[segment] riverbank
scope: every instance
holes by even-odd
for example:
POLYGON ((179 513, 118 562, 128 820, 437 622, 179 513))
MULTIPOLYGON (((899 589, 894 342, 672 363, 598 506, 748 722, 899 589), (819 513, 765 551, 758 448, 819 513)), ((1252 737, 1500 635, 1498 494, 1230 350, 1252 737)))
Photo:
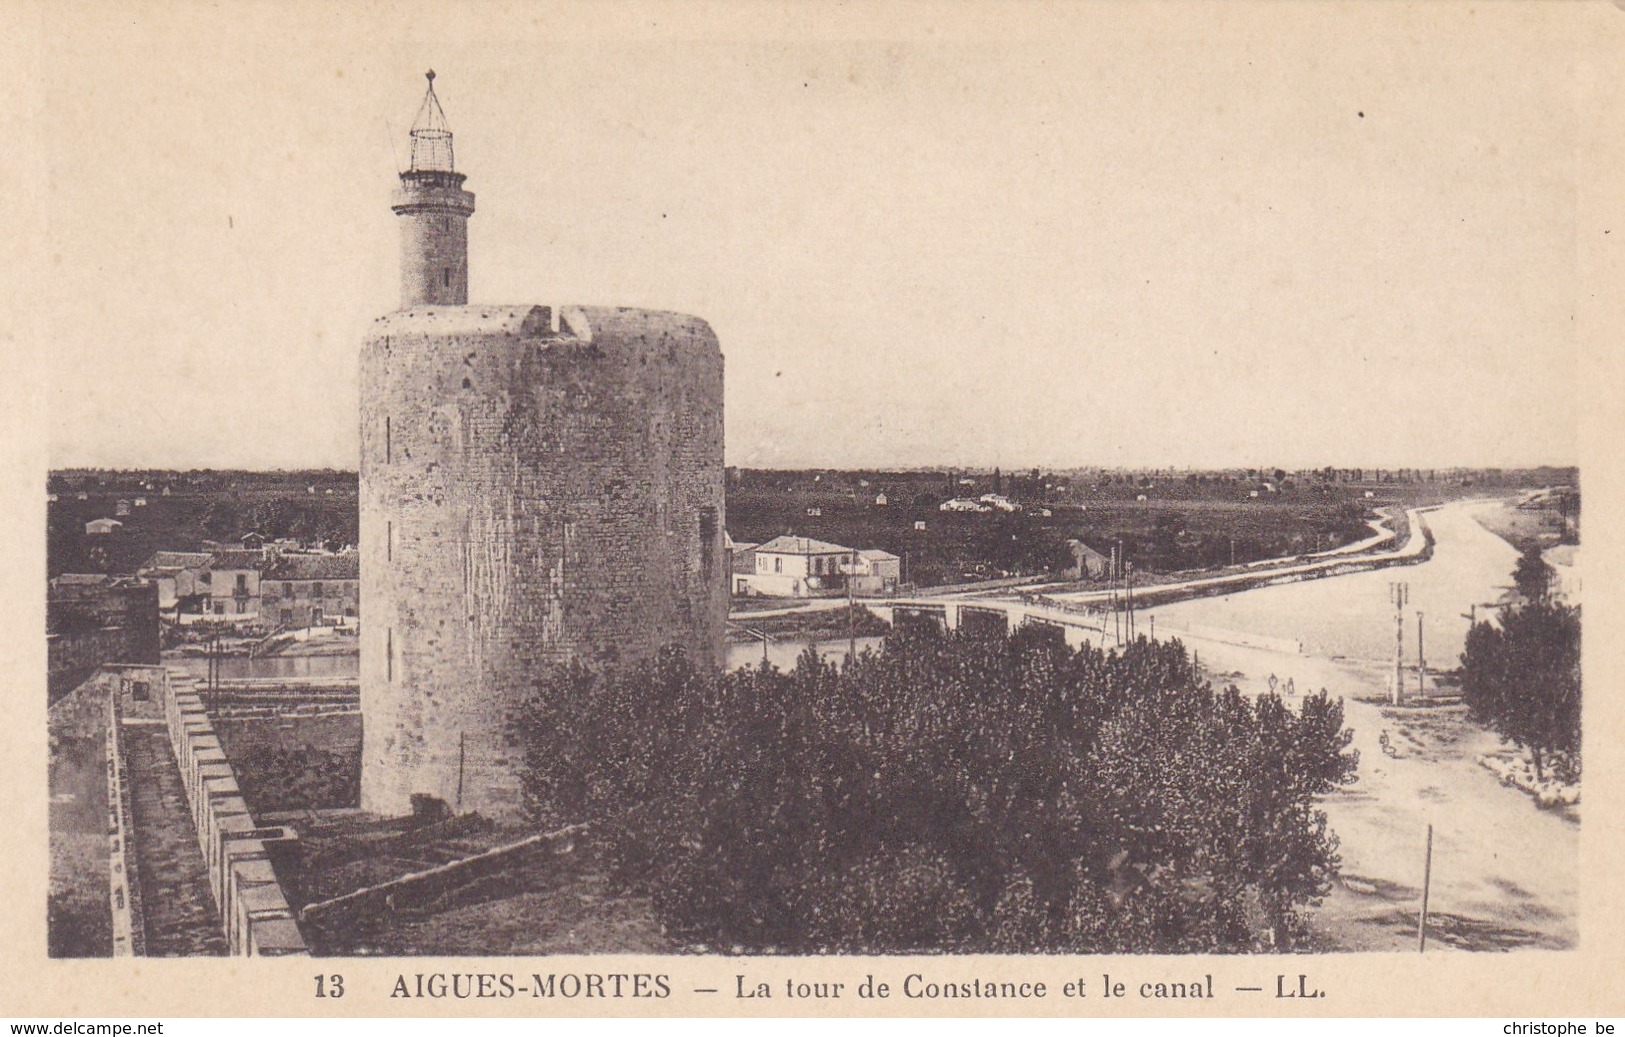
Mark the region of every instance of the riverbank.
MULTIPOLYGON (((1414 949, 1429 824, 1434 830, 1429 947, 1467 950, 1574 947, 1578 938, 1578 817, 1541 809, 1527 793, 1507 785, 1479 759, 1504 751, 1497 736, 1471 722, 1461 706, 1396 710, 1386 703, 1393 666, 1394 622, 1386 584, 1398 574, 1373 572, 1183 603, 1157 610, 1158 629, 1188 642, 1215 683, 1233 683, 1252 696, 1291 682, 1297 697, 1322 687, 1341 700, 1361 758, 1358 782, 1327 797, 1322 805, 1341 844, 1342 871, 1325 902, 1311 915, 1320 950, 1389 951, 1414 949), (1203 623, 1302 643, 1302 653, 1204 639, 1190 632, 1203 623)), ((1432 560, 1401 571, 1411 587, 1413 611, 1425 613, 1428 656, 1448 665, 1460 652, 1468 621, 1459 615, 1471 603, 1496 597, 1516 557, 1511 548, 1476 522, 1478 505, 1452 505, 1432 517, 1438 547, 1432 560)))

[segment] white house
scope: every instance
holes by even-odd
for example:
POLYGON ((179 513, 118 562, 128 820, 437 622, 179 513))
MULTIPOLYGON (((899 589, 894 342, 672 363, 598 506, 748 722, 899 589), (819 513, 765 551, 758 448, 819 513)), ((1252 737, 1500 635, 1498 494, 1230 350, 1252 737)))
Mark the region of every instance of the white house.
POLYGON ((992 510, 992 506, 976 500, 961 498, 955 498, 944 502, 939 507, 939 511, 948 512, 987 512, 992 510))
POLYGON ((780 597, 812 597, 845 591, 846 571, 851 568, 857 555, 854 549, 806 537, 779 536, 755 548, 755 571, 747 576, 735 576, 736 593, 780 597))
POLYGON ((122 527, 123 523, 111 518, 98 518, 85 523, 85 534, 90 535, 107 535, 115 532, 122 527))

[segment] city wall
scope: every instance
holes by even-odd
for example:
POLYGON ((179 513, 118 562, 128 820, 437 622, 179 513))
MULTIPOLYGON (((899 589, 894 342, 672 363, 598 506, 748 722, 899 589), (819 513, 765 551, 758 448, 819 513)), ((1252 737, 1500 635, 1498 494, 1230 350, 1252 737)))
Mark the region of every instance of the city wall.
POLYGON ((268 843, 292 837, 290 830, 256 826, 210 720, 193 688, 194 679, 171 672, 166 679, 155 680, 171 744, 209 875, 210 883, 230 950, 236 955, 306 955, 309 951, 272 867, 268 843))

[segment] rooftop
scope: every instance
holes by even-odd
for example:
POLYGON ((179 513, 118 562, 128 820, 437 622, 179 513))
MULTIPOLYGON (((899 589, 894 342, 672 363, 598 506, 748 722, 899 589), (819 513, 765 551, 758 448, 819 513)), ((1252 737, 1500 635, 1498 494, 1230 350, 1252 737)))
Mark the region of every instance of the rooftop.
POLYGON ((279 580, 359 580, 359 555, 353 552, 330 555, 315 555, 297 554, 280 556, 271 561, 262 572, 262 579, 279 580))
POLYGON ((827 554, 852 554, 851 548, 811 538, 781 535, 757 548, 758 554, 817 555, 827 554))
POLYGON ((260 571, 265 566, 265 556, 260 550, 228 550, 213 551, 209 564, 210 568, 224 570, 239 569, 260 571))
POLYGON ((142 565, 141 569, 177 569, 200 568, 206 565, 213 556, 208 552, 160 551, 156 552, 142 565))

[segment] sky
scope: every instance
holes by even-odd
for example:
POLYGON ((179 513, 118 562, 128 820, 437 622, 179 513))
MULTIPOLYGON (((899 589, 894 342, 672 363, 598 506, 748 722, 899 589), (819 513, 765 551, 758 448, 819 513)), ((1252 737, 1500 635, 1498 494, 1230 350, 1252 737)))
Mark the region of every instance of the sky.
POLYGON ((469 230, 472 302, 647 306, 698 314, 713 325, 726 358, 726 460, 742 466, 1429 466, 1576 463, 1576 331, 1577 152, 1583 137, 1574 70, 1597 10, 1573 5, 1235 4, 300 5, 70 4, 46 12, 37 93, 42 119, 45 300, 38 326, 51 466, 356 467, 358 348, 369 321, 397 305, 397 228, 388 204, 430 67, 478 208, 469 230))

